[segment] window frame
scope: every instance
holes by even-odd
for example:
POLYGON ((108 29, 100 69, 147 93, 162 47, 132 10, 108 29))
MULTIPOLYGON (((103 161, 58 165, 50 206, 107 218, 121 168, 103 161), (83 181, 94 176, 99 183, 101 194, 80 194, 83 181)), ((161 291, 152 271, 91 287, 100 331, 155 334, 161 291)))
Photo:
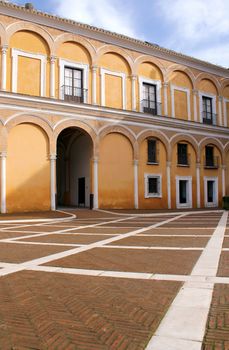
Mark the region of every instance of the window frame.
POLYGON ((158 165, 159 163, 158 159, 159 159, 158 155, 157 154, 159 149, 158 146, 158 140, 155 138, 147 138, 147 164, 150 165, 158 165), (154 161, 151 161, 149 158, 149 143, 151 142, 154 141, 155 143, 155 157, 154 161))
POLYGON ((139 107, 140 112, 144 113, 144 109, 142 103, 140 102, 144 99, 143 84, 156 85, 156 102, 158 106, 157 111, 157 115, 161 115, 161 88, 162 84, 161 80, 155 80, 151 79, 141 76, 140 75, 138 79, 139 85, 139 103, 140 109, 139 107))
POLYGON ((192 198, 192 176, 176 176, 176 208, 180 209, 181 208, 191 208, 193 207, 192 198), (187 203, 180 203, 179 183, 180 179, 181 181, 183 180, 188 182, 187 187, 188 185, 187 192, 187 199, 188 199, 187 203))
POLYGON ((218 176, 213 177, 205 176, 204 177, 204 203, 205 207, 218 207, 219 196, 218 185, 218 176), (208 202, 207 184, 208 181, 214 181, 215 184, 214 189, 214 197, 215 201, 211 202, 208 202))
POLYGON ((148 173, 144 174, 145 192, 145 198, 162 198, 162 175, 160 174, 153 174, 148 173), (150 193, 149 190, 148 182, 149 178, 157 178, 157 179, 159 182, 159 189, 158 193, 150 193))
POLYGON ((190 166, 189 165, 188 148, 188 143, 182 142, 178 142, 177 145, 177 166, 186 167, 190 166), (186 147, 186 153, 185 155, 186 159, 186 163, 183 163, 179 161, 182 157, 182 155, 180 159, 179 156, 180 152, 179 151, 179 146, 183 146, 185 145, 186 147))

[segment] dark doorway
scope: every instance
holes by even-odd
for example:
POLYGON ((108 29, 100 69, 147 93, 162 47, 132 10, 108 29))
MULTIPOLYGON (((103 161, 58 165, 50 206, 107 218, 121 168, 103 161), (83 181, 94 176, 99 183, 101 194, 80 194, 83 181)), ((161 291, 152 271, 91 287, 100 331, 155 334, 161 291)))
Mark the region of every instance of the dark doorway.
POLYGON ((83 177, 78 179, 78 206, 81 207, 85 207, 85 177, 83 177))
POLYGON ((213 203, 214 201, 214 181, 210 180, 208 180, 207 183, 207 199, 208 203, 213 203))
POLYGON ((59 135, 57 141, 57 165, 56 169, 57 181, 57 205, 62 206, 79 207, 89 207, 90 205, 91 182, 90 178, 91 170, 91 160, 93 153, 93 144, 90 136, 86 132, 79 128, 75 127, 70 127, 63 130, 59 135))
POLYGON ((180 180, 179 183, 179 200, 180 204, 184 204, 187 203, 187 180, 180 180))

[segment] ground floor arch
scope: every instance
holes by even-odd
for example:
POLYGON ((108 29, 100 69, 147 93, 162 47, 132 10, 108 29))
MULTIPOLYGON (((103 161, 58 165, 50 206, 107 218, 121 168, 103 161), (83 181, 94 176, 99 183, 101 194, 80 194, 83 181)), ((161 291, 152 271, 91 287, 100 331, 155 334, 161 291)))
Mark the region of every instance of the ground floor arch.
POLYGON ((90 206, 90 199, 92 191, 92 169, 93 143, 91 137, 85 131, 80 128, 74 127, 69 127, 63 130, 62 130, 57 139, 57 152, 56 175, 56 180, 57 194, 56 198, 57 206, 65 206, 88 207, 90 206))

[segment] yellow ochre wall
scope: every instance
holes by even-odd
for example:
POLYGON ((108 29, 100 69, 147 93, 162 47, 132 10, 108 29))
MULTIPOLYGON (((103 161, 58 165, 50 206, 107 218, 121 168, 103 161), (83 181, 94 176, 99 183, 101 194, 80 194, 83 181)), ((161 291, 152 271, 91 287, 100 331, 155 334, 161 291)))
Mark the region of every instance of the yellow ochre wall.
POLYGON ((157 146, 159 162, 158 165, 147 164, 148 151, 147 138, 140 144, 139 168, 139 207, 143 209, 167 209, 167 188, 166 165, 166 152, 163 143, 157 140, 157 146), (157 174, 162 176, 162 198, 145 198, 145 183, 144 174, 149 174, 157 175, 157 174))
POLYGON ((125 136, 117 133, 112 133, 105 136, 100 142, 99 174, 99 208, 121 208, 126 209, 134 207, 134 185, 133 162, 133 152, 131 144, 125 136))
POLYGON ((7 198, 6 200, 8 212, 13 212, 43 210, 50 210, 50 163, 48 157, 48 141, 47 137, 39 127, 31 124, 21 124, 16 126, 10 131, 8 139, 7 168, 7 198))

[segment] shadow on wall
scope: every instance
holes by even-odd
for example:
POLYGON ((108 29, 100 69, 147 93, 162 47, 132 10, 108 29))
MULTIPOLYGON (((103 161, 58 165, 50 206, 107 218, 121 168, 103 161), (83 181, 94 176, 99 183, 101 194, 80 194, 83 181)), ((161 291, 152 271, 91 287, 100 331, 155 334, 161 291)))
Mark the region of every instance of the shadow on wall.
POLYGON ((17 173, 11 176, 11 182, 7 186, 7 193, 6 200, 7 212, 11 213, 14 212, 37 211, 43 211, 50 210, 50 172, 49 161, 47 161, 47 165, 43 166, 40 170, 23 180, 22 181, 23 174, 25 178, 26 177, 20 169, 18 174, 21 180, 16 182, 18 183, 13 182, 13 176, 17 177, 17 173))

